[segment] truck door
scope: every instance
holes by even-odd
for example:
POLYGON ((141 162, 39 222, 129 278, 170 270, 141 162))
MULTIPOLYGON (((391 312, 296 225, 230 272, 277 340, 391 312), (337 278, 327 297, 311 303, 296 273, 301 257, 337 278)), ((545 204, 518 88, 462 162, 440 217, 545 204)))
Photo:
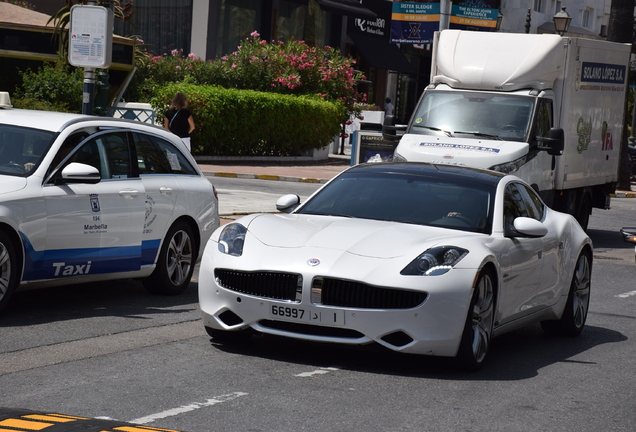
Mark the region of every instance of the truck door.
POLYGON ((141 244, 144 216, 144 189, 140 178, 131 178, 131 160, 126 132, 105 132, 88 139, 70 154, 64 165, 74 162, 82 163, 93 166, 100 171, 101 179, 98 184, 84 184, 80 183, 56 184, 52 181, 44 185, 43 195, 46 204, 46 251, 39 258, 40 273, 47 277, 61 277, 102 273, 110 273, 140 270, 141 244))
POLYGON ((537 136, 542 137, 548 137, 551 128, 553 124, 553 104, 551 99, 545 98, 541 98, 537 100, 537 108, 535 114, 535 119, 529 139, 528 161, 520 170, 516 175, 522 178, 536 190, 544 201, 550 205, 553 201, 554 189, 554 172, 555 166, 553 163, 554 156, 549 155, 546 151, 540 151, 538 148, 539 143, 536 139, 537 136))

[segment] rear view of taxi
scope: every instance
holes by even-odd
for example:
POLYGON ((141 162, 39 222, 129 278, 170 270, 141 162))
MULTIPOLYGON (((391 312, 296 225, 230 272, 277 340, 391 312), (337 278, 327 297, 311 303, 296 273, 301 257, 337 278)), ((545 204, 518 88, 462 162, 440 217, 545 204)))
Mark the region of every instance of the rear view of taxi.
POLYGON ((6 305, 13 292, 25 286, 40 287, 125 278, 143 278, 144 285, 150 292, 173 295, 181 293, 189 283, 194 267, 202 256, 202 247, 219 224, 216 192, 178 137, 160 127, 126 120, 51 112, 9 109, 0 109, 0 309, 6 305))

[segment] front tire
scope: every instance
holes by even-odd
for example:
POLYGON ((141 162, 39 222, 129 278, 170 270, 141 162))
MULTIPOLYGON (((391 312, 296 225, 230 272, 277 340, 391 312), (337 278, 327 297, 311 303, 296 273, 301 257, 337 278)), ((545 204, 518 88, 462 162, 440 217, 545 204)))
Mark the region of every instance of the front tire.
POLYGON ((4 232, 0 232, 0 311, 5 307, 16 288, 19 282, 18 277, 18 272, 16 254, 15 248, 9 236, 4 232))
POLYGON ((489 350, 494 320, 494 291, 493 276, 489 270, 485 269, 481 273, 474 290, 470 305, 457 356, 457 360, 464 369, 475 371, 480 369, 483 365, 486 359, 489 350))
POLYGON ((558 334, 568 336, 578 336, 584 328, 589 307, 591 280, 591 261, 589 251, 584 251, 578 257, 568 296, 563 314, 560 320, 548 321, 541 322, 541 326, 546 333, 553 334, 558 334))
POLYGON ((172 295, 177 295, 182 293, 187 287, 191 279, 194 269, 196 257, 198 253, 196 243, 192 229, 185 222, 178 222, 171 227, 166 237, 160 251, 156 267, 151 276, 143 280, 144 285, 147 290, 153 294, 172 295))

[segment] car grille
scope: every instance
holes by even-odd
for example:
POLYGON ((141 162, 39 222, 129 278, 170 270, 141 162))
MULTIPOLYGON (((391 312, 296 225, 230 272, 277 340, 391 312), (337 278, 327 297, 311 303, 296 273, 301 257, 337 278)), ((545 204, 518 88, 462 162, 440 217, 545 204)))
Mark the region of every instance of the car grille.
POLYGON ((250 295, 266 298, 300 302, 301 298, 302 280, 302 276, 297 274, 276 272, 248 272, 224 269, 215 269, 215 277, 217 284, 226 289, 250 295))
MULTIPOLYGON (((365 309, 407 309, 417 307, 427 299, 427 292, 410 291, 374 286, 358 282, 340 279, 323 277, 317 277, 312 281, 311 300, 312 304, 365 309)), ((215 269, 215 275, 216 281, 219 286, 232 291, 264 298, 297 302, 301 302, 302 286, 302 276, 298 274, 277 272, 249 272, 225 269, 215 269)))
POLYGON ((353 281, 332 278, 318 277, 313 280, 312 287, 312 303, 332 306, 371 309, 405 309, 417 307, 425 301, 427 297, 427 293, 423 292, 401 290, 374 286, 353 281))

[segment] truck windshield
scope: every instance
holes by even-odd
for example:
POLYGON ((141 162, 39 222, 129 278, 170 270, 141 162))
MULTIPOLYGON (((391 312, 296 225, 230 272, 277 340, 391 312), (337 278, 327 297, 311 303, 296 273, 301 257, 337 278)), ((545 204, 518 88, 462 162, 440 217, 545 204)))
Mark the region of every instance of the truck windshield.
POLYGON ((418 134, 430 134, 435 135, 444 134, 448 136, 461 137, 477 136, 481 139, 501 140, 527 142, 534 105, 534 98, 515 95, 452 91, 427 91, 419 106, 410 126, 409 133, 418 134))

